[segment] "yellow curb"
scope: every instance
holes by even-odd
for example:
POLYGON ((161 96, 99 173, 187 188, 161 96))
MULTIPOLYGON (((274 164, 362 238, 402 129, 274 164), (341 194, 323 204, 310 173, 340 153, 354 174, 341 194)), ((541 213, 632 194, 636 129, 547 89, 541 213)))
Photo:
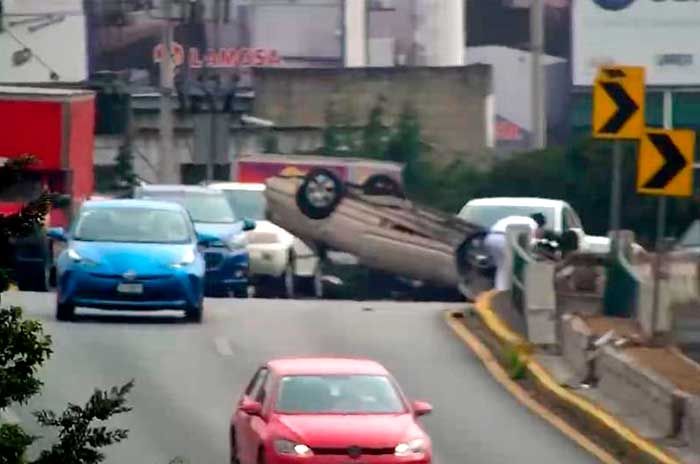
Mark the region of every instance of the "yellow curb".
POLYGON ((527 340, 519 334, 511 329, 490 307, 491 299, 497 294, 497 290, 491 290, 483 293, 478 297, 474 305, 475 310, 484 322, 497 337, 501 342, 513 347, 523 354, 527 354, 531 352, 531 346, 527 340))
POLYGON ((445 311, 445 320, 455 333, 476 355, 495 379, 512 395, 522 404, 546 421, 577 444, 600 460, 603 464, 621 464, 614 456, 599 446, 565 421, 538 402, 523 388, 509 376, 490 350, 455 317, 451 311, 445 311))
MULTIPOLYGON (((639 451, 665 464, 682 464, 682 462, 650 441, 642 437, 604 409, 560 385, 538 361, 525 355, 526 367, 541 385, 563 401, 581 410, 615 433, 639 451)), ((492 291, 481 294, 477 301, 477 311, 482 318, 484 322, 495 335, 504 342, 512 343, 513 338, 523 340, 524 344, 516 344, 516 347, 528 346, 528 351, 522 354, 528 355, 530 346, 519 334, 512 332, 496 314, 491 305, 491 301, 496 292, 492 291)))

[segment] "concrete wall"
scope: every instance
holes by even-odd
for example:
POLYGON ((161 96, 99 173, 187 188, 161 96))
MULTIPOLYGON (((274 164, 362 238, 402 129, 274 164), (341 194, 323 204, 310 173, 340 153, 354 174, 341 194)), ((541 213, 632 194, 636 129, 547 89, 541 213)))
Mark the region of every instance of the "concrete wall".
POLYGON ((599 387, 602 394, 622 404, 627 410, 636 411, 637 415, 645 416, 668 437, 676 435, 679 431, 684 400, 687 395, 677 390, 671 382, 639 366, 626 354, 611 347, 605 347, 595 360, 595 370, 599 380, 599 387))
POLYGON ((380 96, 386 99, 387 120, 397 117, 405 103, 409 102, 418 110, 425 140, 433 146, 433 155, 439 162, 448 162, 466 153, 479 154, 487 150, 487 100, 492 91, 491 68, 485 64, 462 67, 428 68, 302 69, 283 69, 261 68, 254 71, 256 97, 253 112, 256 116, 272 120, 280 127, 305 127, 321 129, 325 126, 325 114, 329 104, 335 104, 362 125, 380 96))

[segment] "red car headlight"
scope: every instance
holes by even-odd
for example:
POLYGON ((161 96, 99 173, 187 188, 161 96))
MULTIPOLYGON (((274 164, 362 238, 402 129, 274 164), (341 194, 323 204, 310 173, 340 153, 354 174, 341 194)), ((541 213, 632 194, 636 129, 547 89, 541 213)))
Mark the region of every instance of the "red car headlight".
POLYGON ((410 440, 399 444, 395 447, 395 455, 402 457, 421 455, 425 454, 426 450, 426 443, 424 439, 419 438, 419 439, 410 440))
POLYGON ((312 456, 313 452, 307 445, 283 439, 278 439, 274 441, 274 447, 277 454, 303 457, 312 456))

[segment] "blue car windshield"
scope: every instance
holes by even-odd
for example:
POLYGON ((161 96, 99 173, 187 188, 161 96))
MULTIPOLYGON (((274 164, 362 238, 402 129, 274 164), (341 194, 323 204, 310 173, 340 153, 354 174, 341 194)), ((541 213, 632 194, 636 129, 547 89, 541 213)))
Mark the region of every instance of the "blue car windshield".
POLYGON ((218 194, 200 193, 189 193, 162 191, 147 191, 142 194, 142 198, 166 201, 175 202, 185 207, 188 211, 194 222, 203 223, 214 223, 229 224, 236 221, 234 213, 229 203, 223 193, 218 194))
POLYGON ((75 225, 73 236, 74 240, 87 241, 112 242, 181 244, 192 242, 193 233, 188 218, 181 212, 176 211, 141 208, 106 208, 94 208, 83 211, 75 225))

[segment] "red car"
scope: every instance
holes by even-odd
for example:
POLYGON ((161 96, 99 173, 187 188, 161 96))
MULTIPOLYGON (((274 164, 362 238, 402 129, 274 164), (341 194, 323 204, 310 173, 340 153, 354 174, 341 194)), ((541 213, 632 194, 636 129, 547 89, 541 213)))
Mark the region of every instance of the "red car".
POLYGON ((395 380, 387 370, 379 364, 369 360, 326 358, 274 359, 258 369, 246 389, 231 418, 230 431, 231 464, 292 464, 297 463, 320 464, 391 464, 396 463, 431 464, 431 443, 429 437, 415 419, 432 411, 431 405, 423 402, 408 402, 395 380))

